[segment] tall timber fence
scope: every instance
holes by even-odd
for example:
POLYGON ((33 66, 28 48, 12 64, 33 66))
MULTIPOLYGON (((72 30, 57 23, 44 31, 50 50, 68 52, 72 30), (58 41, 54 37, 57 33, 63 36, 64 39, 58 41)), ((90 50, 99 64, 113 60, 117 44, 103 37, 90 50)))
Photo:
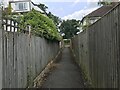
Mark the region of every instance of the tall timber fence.
MULTIPOLYGON (((0 88, 24 88, 28 86, 31 86, 32 84, 33 79, 35 79, 35 78, 45 67, 57 54, 59 50, 59 42, 55 41, 50 41, 43 38, 32 35, 31 36, 28 30, 23 30, 23 33, 19 32, 20 28, 18 26, 18 22, 15 21, 11 19, 3 18, 3 28, 1 25, 0 32, 0 88)), ((1 24, 1 20, 0 22, 1 24)))
MULTIPOLYGON (((3 57, 2 52, 2 36, 3 38, 2 34, 3 36, 2 31, 2 21, 1 23, 2 19, 2 15, 0 14, 0 90, 2 87, 2 73, 1 75, 2 71, 2 55, 3 57)), ((1 9, 0 8, 0 13, 1 13, 1 9)))
POLYGON ((93 87, 106 88, 120 88, 120 4, 119 4, 110 11, 99 20, 97 22, 90 26, 85 30, 81 33, 73 38, 72 39, 72 48, 76 58, 76 61, 84 71, 85 74, 89 81, 90 82, 92 83, 93 87))

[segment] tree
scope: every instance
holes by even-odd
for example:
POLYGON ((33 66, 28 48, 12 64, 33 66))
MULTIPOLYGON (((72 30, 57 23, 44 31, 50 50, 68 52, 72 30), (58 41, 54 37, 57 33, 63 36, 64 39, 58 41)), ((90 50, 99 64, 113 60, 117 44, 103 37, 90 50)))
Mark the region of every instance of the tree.
POLYGON ((9 3, 7 11, 8 15, 11 15, 12 9, 11 3, 10 5, 9 3))
POLYGON ((47 12, 46 12, 48 8, 45 4, 40 4, 42 3, 36 4, 32 2, 31 2, 33 5, 38 7, 39 8, 47 15, 47 12))
POLYGON ((52 19, 57 27, 58 27, 58 26, 62 21, 60 18, 54 15, 50 12, 46 15, 51 19, 52 19))
POLYGON ((108 0, 99 0, 98 5, 101 5, 99 6, 104 5, 110 5, 112 3, 108 0))
POLYGON ((4 8, 2 12, 3 16, 7 16, 12 14, 12 7, 10 3, 8 6, 9 7, 4 8))
POLYGON ((60 31, 62 35, 63 33, 63 38, 65 39, 69 39, 73 37, 75 34, 76 36, 78 31, 79 33, 80 21, 79 20, 71 19, 73 20, 69 20, 65 21, 65 20, 61 23, 60 27, 60 31))
POLYGON ((57 27, 58 27, 58 26, 61 21, 62 20, 58 17, 52 14, 51 12, 47 13, 47 11, 48 7, 44 4, 38 3, 40 4, 36 4, 32 2, 33 5, 36 6, 41 9, 44 13, 45 14, 51 19, 52 19, 57 27))

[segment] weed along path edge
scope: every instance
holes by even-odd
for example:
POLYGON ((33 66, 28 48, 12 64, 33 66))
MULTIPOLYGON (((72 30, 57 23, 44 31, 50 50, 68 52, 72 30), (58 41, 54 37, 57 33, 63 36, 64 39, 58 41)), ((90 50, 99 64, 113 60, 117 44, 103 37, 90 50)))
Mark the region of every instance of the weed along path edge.
POLYGON ((43 85, 42 88, 83 88, 85 87, 84 82, 82 75, 82 74, 79 68, 76 64, 73 59, 74 59, 72 54, 69 48, 70 47, 65 47, 62 52, 60 60, 57 60, 59 61, 54 63, 55 68, 48 76, 47 78, 46 76, 46 80, 43 85))

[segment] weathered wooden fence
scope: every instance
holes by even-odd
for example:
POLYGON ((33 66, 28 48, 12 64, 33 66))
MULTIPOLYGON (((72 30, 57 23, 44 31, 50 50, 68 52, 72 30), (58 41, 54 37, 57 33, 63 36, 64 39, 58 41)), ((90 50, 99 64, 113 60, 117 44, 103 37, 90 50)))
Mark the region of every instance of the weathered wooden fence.
MULTIPOLYGON (((2 55, 3 57, 2 52, 2 42, 3 41, 2 38, 3 40, 2 36, 3 38, 2 34, 3 36, 2 31, 2 22, 1 24, 2 19, 2 15, 0 14, 0 90, 2 87, 2 55)), ((0 8, 0 13, 1 13, 1 9, 0 8)))
POLYGON ((77 63, 81 66, 89 80, 92 82, 93 86, 93 87, 108 88, 120 88, 120 50, 120 4, 119 4, 110 11, 99 20, 95 23, 89 27, 77 36, 72 39, 72 45, 73 51, 75 54, 77 63))
MULTIPOLYGON (((0 28, 0 89, 1 87, 1 82, 2 84, 2 88, 24 88, 28 86, 31 86, 32 84, 33 79, 43 70, 48 63, 49 62, 56 56, 59 50, 59 42, 53 42, 40 37, 38 37, 28 34, 28 31, 19 32, 20 29, 17 22, 11 19, 7 19, 3 18, 3 28, 4 29, 0 28), (3 77, 2 78, 2 83, 1 80, 1 73, 3 77), (2 67, 2 72, 1 70, 2 67), (2 33, 3 31, 3 35, 2 33)), ((1 24, 1 20, 0 22, 1 24)))

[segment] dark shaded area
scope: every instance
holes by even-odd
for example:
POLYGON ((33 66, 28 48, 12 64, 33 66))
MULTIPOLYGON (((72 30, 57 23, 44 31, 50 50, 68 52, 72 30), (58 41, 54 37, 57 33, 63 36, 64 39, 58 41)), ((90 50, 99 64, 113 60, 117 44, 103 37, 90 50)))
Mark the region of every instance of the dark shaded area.
POLYGON ((84 88, 84 81, 82 77, 82 74, 79 68, 76 64, 73 59, 73 56, 69 48, 67 47, 63 49, 61 56, 61 61, 60 59, 57 63, 56 61, 56 69, 48 76, 46 81, 42 87, 43 88, 84 88))

